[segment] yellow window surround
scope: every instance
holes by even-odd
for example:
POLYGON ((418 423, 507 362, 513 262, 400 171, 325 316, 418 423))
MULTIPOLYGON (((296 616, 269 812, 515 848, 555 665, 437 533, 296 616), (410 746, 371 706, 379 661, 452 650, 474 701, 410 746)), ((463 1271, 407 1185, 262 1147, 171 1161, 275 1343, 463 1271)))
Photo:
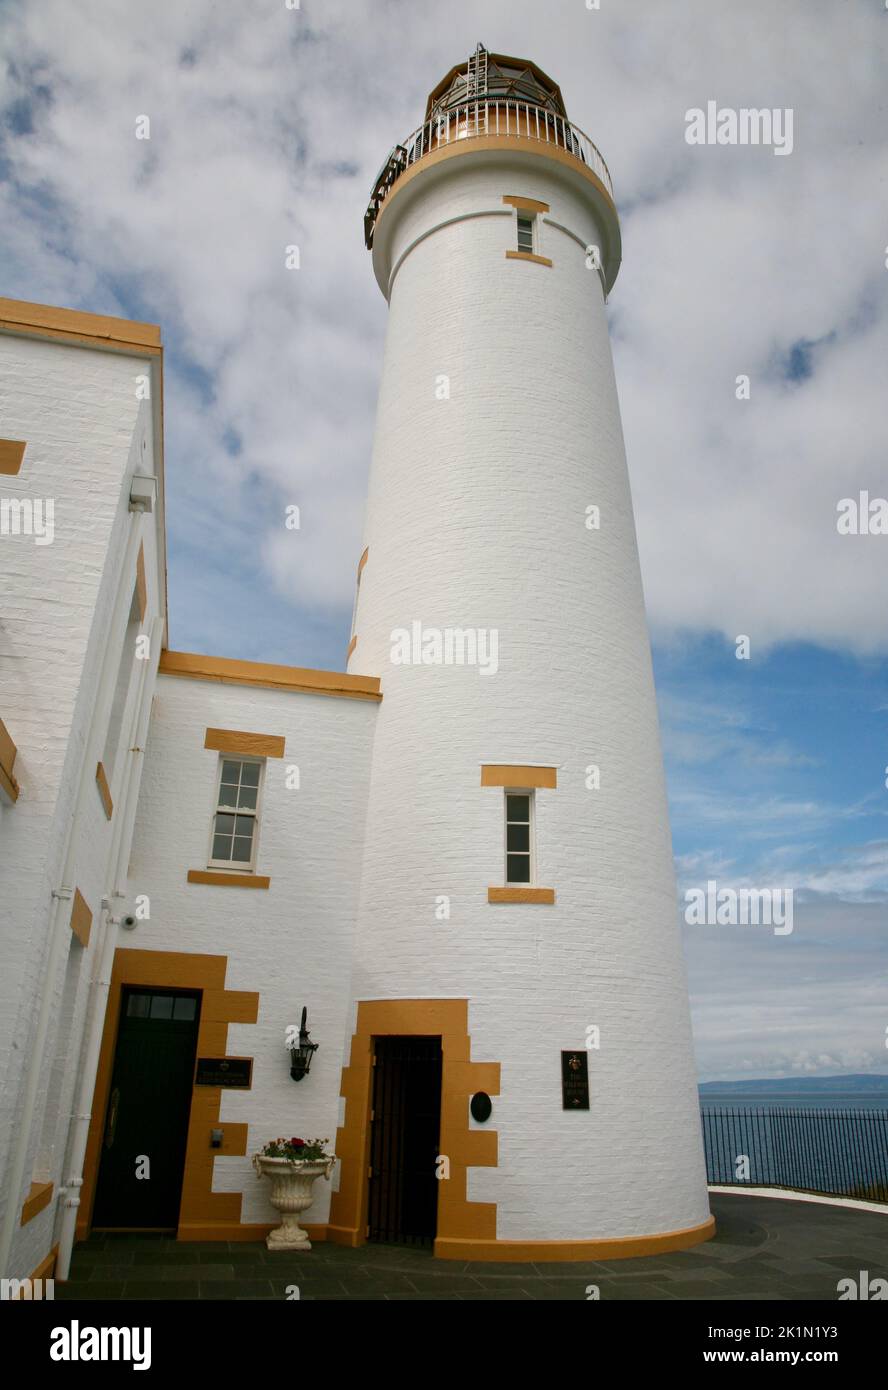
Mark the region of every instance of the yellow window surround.
POLYGON ((217 886, 268 889, 270 885, 270 877, 261 875, 230 872, 223 870, 189 870, 187 874, 188 883, 217 886))
POLYGON ((509 205, 519 210, 536 214, 539 213, 548 213, 550 210, 550 204, 541 201, 519 196, 511 195, 504 195, 502 200, 504 204, 509 205))
POLYGON ((93 914, 79 889, 75 889, 70 920, 70 927, 75 936, 84 948, 88 946, 93 918, 93 914))
POLYGON ((285 737, 266 734, 211 728, 206 729, 204 748, 242 756, 283 758, 285 754, 285 737))
POLYGON ((552 259, 531 253, 509 249, 505 254, 507 259, 525 261, 546 266, 551 268, 553 264, 552 259))
POLYGON ((550 888, 524 887, 500 887, 490 886, 488 890, 488 903, 513 903, 546 904, 551 905, 555 903, 555 890, 550 888))
POLYGON ((20 471, 26 447, 26 442, 6 439, 0 439, 0 474, 10 476, 17 475, 20 471))
POLYGON ((12 804, 17 801, 20 789, 14 774, 14 767, 17 754, 17 749, 2 720, 0 720, 0 792, 5 800, 12 804))
POLYGON ((29 1222, 48 1206, 51 1200, 54 1188, 53 1182, 32 1182, 26 1199, 23 1205, 21 1215, 21 1223, 22 1227, 29 1222))
POLYGON ((544 788, 554 789, 557 785, 557 768, 525 765, 481 764, 481 787, 544 788))
POLYGON ((111 819, 113 812, 113 803, 106 773, 102 762, 97 763, 96 774, 96 782, 105 813, 107 819, 111 819))

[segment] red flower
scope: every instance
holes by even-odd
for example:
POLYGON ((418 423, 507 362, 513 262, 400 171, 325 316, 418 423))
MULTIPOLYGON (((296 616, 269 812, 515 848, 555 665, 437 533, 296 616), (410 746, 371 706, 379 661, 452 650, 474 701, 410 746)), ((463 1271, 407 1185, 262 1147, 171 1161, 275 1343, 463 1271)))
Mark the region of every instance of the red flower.
POLYGON ((292 1148, 300 1148, 305 1147, 305 1141, 300 1138, 291 1138, 289 1142, 292 1148))

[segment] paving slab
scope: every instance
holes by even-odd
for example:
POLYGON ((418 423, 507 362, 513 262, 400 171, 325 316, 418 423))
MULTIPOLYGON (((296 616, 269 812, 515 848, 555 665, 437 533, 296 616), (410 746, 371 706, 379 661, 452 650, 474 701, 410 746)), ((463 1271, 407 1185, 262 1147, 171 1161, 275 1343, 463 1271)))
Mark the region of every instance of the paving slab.
POLYGON ((264 1242, 179 1242, 171 1235, 96 1233, 75 1247, 69 1282, 55 1285, 58 1300, 89 1299, 286 1299, 288 1286, 297 1285, 301 1299, 339 1301, 587 1301, 586 1286, 597 1284, 602 1300, 836 1301, 838 1280, 868 1270, 871 1277, 888 1277, 888 1214, 737 1193, 710 1196, 718 1232, 713 1240, 684 1252, 614 1261, 507 1263, 438 1260, 426 1249, 369 1243, 357 1249, 318 1242, 306 1253, 269 1251, 264 1242))

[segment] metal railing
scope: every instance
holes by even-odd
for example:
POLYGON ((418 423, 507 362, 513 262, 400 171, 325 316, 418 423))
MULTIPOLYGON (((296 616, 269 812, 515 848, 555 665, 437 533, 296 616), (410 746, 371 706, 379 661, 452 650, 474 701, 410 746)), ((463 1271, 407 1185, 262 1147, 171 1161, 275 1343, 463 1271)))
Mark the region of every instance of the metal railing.
POLYGON ((704 1106, 701 1112, 708 1181, 718 1185, 783 1187, 822 1194, 888 1202, 888 1110, 851 1110, 778 1107, 766 1108, 704 1106))
POLYGON ((490 137, 511 137, 535 140, 564 149, 589 168, 599 179, 613 200, 613 185, 607 166, 600 152, 588 136, 564 117, 532 102, 492 98, 458 105, 436 113, 392 151, 376 182, 365 217, 365 240, 368 248, 372 246, 374 227, 382 205, 394 185, 404 172, 428 154, 464 139, 490 137))

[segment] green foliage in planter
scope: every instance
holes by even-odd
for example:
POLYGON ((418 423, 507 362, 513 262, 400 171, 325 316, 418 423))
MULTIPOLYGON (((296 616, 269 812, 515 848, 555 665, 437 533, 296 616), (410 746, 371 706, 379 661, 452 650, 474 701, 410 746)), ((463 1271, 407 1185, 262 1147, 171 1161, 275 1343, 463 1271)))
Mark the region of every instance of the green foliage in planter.
POLYGON ((325 1151, 325 1145, 329 1143, 329 1139, 312 1139, 307 1141, 297 1137, 289 1138, 280 1138, 267 1142, 260 1152, 264 1157, 285 1159, 289 1161, 317 1161, 332 1157, 325 1151))

